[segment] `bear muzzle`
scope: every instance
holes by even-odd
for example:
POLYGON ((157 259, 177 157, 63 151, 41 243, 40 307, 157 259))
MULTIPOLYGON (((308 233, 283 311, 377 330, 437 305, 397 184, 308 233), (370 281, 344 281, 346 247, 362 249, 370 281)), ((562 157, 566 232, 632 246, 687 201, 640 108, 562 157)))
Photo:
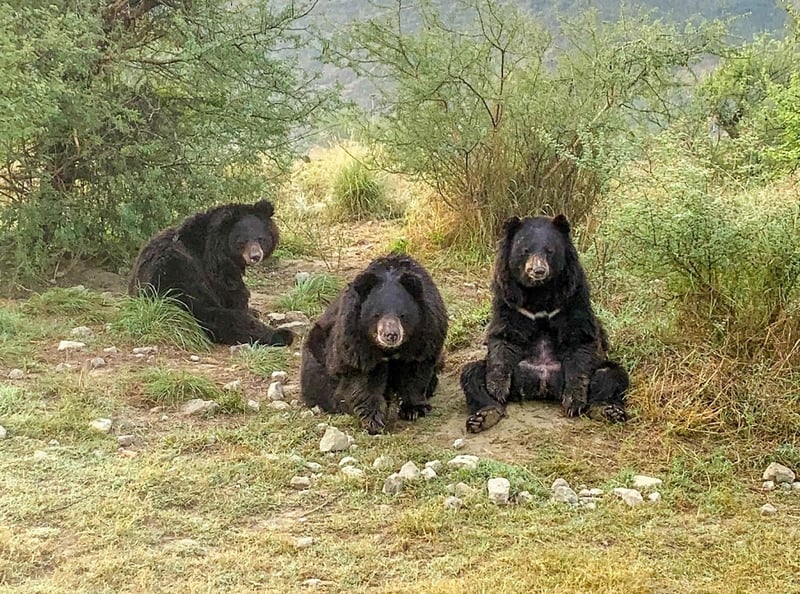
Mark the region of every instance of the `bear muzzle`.
POLYGON ((378 346, 387 349, 393 349, 402 345, 405 337, 404 329, 400 319, 395 316, 384 316, 378 322, 376 328, 375 341, 378 346))
POLYGON ((246 266, 257 265, 263 259, 264 255, 263 250, 258 242, 248 242, 243 249, 242 256, 246 266))
POLYGON ((550 271, 549 265, 546 259, 540 255, 534 254, 529 257, 525 265, 525 273, 533 282, 540 282, 545 280, 549 277, 550 271))

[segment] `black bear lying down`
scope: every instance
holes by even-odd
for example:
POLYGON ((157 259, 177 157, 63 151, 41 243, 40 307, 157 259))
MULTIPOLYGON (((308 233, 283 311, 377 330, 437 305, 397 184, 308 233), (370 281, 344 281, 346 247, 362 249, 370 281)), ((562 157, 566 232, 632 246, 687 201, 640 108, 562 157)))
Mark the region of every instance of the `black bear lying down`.
POLYGON ((372 434, 382 431, 386 424, 389 405, 399 400, 399 417, 406 420, 413 420, 430 412, 429 399, 435 390, 447 325, 447 314, 439 292, 426 270, 409 256, 391 255, 374 261, 348 285, 328 307, 309 332, 302 351, 301 386, 303 400, 310 407, 317 405, 327 412, 353 414, 360 418, 365 429, 372 434))
POLYGON ((189 217, 176 227, 169 228, 157 234, 142 248, 134 264, 129 284, 129 292, 132 296, 153 291, 162 296, 169 295, 179 300, 193 315, 212 341, 225 344, 252 343, 271 345, 290 345, 294 336, 290 331, 271 329, 254 317, 248 306, 249 292, 244 283, 243 276, 246 267, 255 265, 267 258, 275 249, 280 235, 272 217, 274 210, 270 201, 260 201, 253 205, 235 204, 223 205, 189 217))
POLYGON ((505 416, 507 400, 549 399, 558 400, 567 416, 599 413, 612 421, 626 421, 625 395, 629 382, 628 375, 620 365, 607 359, 607 337, 591 306, 589 287, 570 236, 569 223, 563 215, 554 217, 512 218, 505 222, 502 239, 498 243, 493 281, 493 315, 487 331, 487 360, 469 364, 462 370, 461 381, 470 415, 467 421, 467 431, 479 432, 492 426, 505 416))

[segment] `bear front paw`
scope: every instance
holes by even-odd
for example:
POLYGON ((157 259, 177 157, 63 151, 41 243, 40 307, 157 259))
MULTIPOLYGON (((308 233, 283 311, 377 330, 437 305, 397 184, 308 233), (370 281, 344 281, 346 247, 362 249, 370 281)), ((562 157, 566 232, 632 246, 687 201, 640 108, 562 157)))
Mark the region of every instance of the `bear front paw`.
POLYGON ((589 407, 585 400, 565 394, 562 399, 562 409, 567 417, 576 417, 586 413, 589 409, 589 407))
POLYGON ((401 404, 398 414, 399 418, 408 421, 413 421, 430 413, 432 409, 432 406, 428 404, 401 404))
POLYGON ((483 408, 469 416, 466 422, 466 428, 468 432, 477 433, 488 429, 498 423, 505 415, 505 410, 501 407, 491 406, 483 408))
POLYGON ((385 423, 381 411, 377 411, 362 418, 362 424, 367 433, 371 435, 382 433, 385 427, 385 423))
POLYGON ((273 346, 290 346, 292 343, 295 337, 294 333, 287 329, 278 329, 273 332, 266 344, 273 346))
POLYGON ((486 380, 486 388, 490 395, 501 404, 505 404, 507 400, 510 391, 511 377, 494 373, 488 373, 486 380))

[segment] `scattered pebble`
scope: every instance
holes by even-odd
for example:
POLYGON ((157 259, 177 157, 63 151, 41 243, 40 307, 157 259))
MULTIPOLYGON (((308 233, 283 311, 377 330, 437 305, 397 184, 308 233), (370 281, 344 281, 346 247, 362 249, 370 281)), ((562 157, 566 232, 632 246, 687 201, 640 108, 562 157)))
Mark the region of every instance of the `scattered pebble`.
POLYGON ((66 340, 60 340, 57 350, 59 351, 80 350, 85 348, 86 344, 82 342, 78 341, 66 340))
POLYGON ((372 465, 374 469, 378 469, 379 470, 387 467, 390 465, 390 461, 387 456, 381 455, 374 460, 372 465))
POLYGON ((444 507, 447 509, 452 509, 456 510, 461 509, 464 505, 463 501, 459 498, 455 496, 448 496, 444 501, 444 507))
POLYGON ((225 391, 238 391, 241 386, 241 380, 237 379, 224 384, 221 388, 225 391))
POLYGON ((574 490, 567 485, 558 484, 552 491, 552 501, 559 503, 565 503, 571 505, 578 505, 578 497, 574 490))
POLYGON ((326 425, 325 433, 321 439, 319 446, 320 451, 323 452, 342 451, 347 449, 352 442, 352 438, 348 435, 335 427, 326 425))
POLYGON ((67 363, 60 363, 55 367, 55 371, 61 373, 61 372, 65 372, 71 370, 73 366, 71 364, 67 363))
POLYGON ((319 406, 315 406, 310 409, 314 414, 314 415, 318 415, 322 412, 320 407, 319 406))
POLYGON ((453 441, 452 447, 455 449, 462 449, 465 445, 466 441, 462 438, 459 438, 453 441))
POLYGON ((306 476, 294 476, 290 481, 290 486, 296 489, 301 490, 309 488, 311 485, 311 479, 306 476))
POLYGON ((384 485, 382 490, 384 494, 391 495, 397 494, 402 491, 404 482, 402 477, 397 473, 393 473, 385 480, 384 485))
POLYGON ((633 488, 637 490, 648 490, 661 485, 662 481, 661 479, 644 475, 635 475, 632 482, 633 484, 633 488))
POLYGON ((243 344, 239 344, 230 346, 230 353, 233 354, 238 353, 236 352, 251 350, 252 346, 249 344, 245 343, 243 344))
POLYGON ((124 447, 128 447, 133 444, 135 439, 134 435, 126 434, 128 435, 118 435, 117 439, 119 446, 124 447))
POLYGON ((436 472, 433 468, 427 466, 420 471, 420 476, 425 480, 432 480, 438 476, 436 472))
POLYGON ((298 454, 291 454, 288 458, 289 461, 297 464, 301 463, 305 463, 303 457, 298 454))
POLYGON ((796 481, 791 484, 792 491, 800 492, 800 481, 796 481))
POLYGON ((464 454, 456 456, 448 462, 448 466, 460 469, 475 470, 478 465, 479 459, 477 456, 464 454))
POLYGON ((306 462, 305 467, 313 472, 318 473, 316 472, 321 472, 322 468, 322 467, 319 463, 313 462, 306 462))
POLYGON ((775 485, 774 481, 770 480, 762 482, 762 490, 769 491, 771 491, 775 489, 775 485))
POLYGON ((783 465, 772 461, 765 470, 762 477, 763 481, 772 481, 776 483, 791 483, 795 481, 796 476, 794 471, 783 465))
POLYGON ((588 500, 590 501, 583 502, 582 505, 585 509, 591 510, 595 510, 596 508, 596 502, 592 500, 588 500))
POLYGON ((300 417, 305 418, 309 418, 314 416, 314 414, 312 410, 307 409, 300 412, 300 417))
POLYGON ((319 432, 325 432, 328 428, 329 427, 328 423, 323 422, 316 424, 315 429, 319 432))
POLYGON ((10 370, 7 376, 9 380, 20 380, 24 378, 25 374, 23 370, 18 368, 15 368, 10 370))
POLYGON ((7 435, 7 430, 1 424, 0 426, 0 440, 6 439, 7 435))
POLYGON ((286 383, 288 379, 288 374, 284 371, 274 371, 271 375, 271 380, 274 382, 286 383))
POLYGON ((193 362, 199 362, 201 361, 201 357, 197 355, 192 355, 188 358, 193 362))
POLYGON ((56 447, 60 445, 60 442, 56 439, 52 439, 48 441, 48 445, 54 447, 56 447))
POLYGON ((96 430, 103 433, 107 433, 111 430, 112 426, 112 420, 107 418, 99 418, 91 421, 90 426, 96 430))
POLYGON ((399 472, 399 476, 405 480, 417 480, 420 476, 420 470, 413 461, 409 461, 402 466, 399 472))
POLYGON ((518 504, 527 504, 533 501, 533 495, 529 491, 525 490, 518 493, 515 497, 515 502, 518 504))
POLYGON ((246 404, 247 408, 252 411, 257 412, 260 410, 260 402, 259 402, 255 400, 249 399, 246 404))
MULTIPOLYGON (((180 414, 187 416, 193 416, 209 414, 216 412, 219 408, 219 404, 211 400, 205 400, 197 398, 195 399, 190 399, 183 404, 180 410, 180 414)), ((166 420, 163 417, 162 420, 166 420)))
POLYGON ((302 549, 307 548, 313 545, 314 541, 313 537, 298 537, 294 539, 294 547, 298 549, 302 549))
POLYGON ((791 483, 785 482, 784 483, 780 483, 780 489, 787 492, 792 490, 792 488, 791 483))
POLYGON ((103 349, 103 353, 111 355, 114 355, 119 353, 119 351, 116 346, 112 346, 103 349))
POLYGON ((32 456, 34 460, 39 461, 41 461, 46 460, 50 458, 50 454, 47 452, 43 450, 35 450, 32 456))
POLYGON ((614 488, 613 493, 622 499, 627 505, 632 506, 636 506, 644 502, 642 495, 639 491, 634 489, 620 488, 614 488))
POLYGON ((302 582, 302 585, 307 587, 316 588, 324 583, 323 580, 316 578, 308 578, 302 582))
POLYGON ((469 498, 475 494, 476 489, 465 483, 459 482, 453 486, 453 491, 456 496, 462 498, 469 498))
POLYGON ((96 357, 91 359, 89 363, 91 368, 94 369, 98 369, 106 366, 106 362, 104 358, 100 357, 96 357))
POLYGON ((357 459, 351 456, 345 456, 340 460, 339 465, 340 467, 356 465, 358 463, 357 459))
POLYGON ((433 460, 425 463, 425 468, 429 468, 433 470, 437 473, 441 472, 443 465, 441 461, 439 460, 433 460))
POLYGON ((269 386, 267 393, 268 399, 272 401, 283 401, 285 397, 282 384, 277 381, 273 381, 269 386))
POLYGON ((341 468, 340 472, 350 478, 362 479, 365 477, 365 473, 362 469, 352 466, 345 466, 341 468))
POLYGON ((86 326, 80 326, 73 328, 70 332, 70 336, 80 339, 86 339, 91 338, 94 334, 92 329, 86 326))
POLYGON ((489 500, 496 505, 507 505, 509 500, 510 487, 510 483, 506 478, 500 477, 490 479, 487 483, 487 489, 489 500))
POLYGON ((656 491, 655 491, 648 494, 648 500, 653 503, 657 503, 661 501, 662 498, 660 493, 656 491))
POLYGON ((269 403, 267 408, 274 410, 282 411, 291 409, 291 405, 285 401, 277 400, 269 403))
POLYGON ((761 515, 775 515, 777 512, 777 508, 773 505, 769 503, 767 503, 762 506, 761 505, 760 511, 761 515))
POLYGON ((154 355, 158 353, 158 346, 145 346, 143 347, 137 347, 132 349, 132 353, 135 355, 154 355))
POLYGON ((603 489, 597 488, 592 488, 588 490, 590 498, 591 497, 601 497, 605 494, 604 493, 603 489))
POLYGON ((551 491, 555 491, 556 488, 562 486, 570 487, 569 483, 564 479, 560 477, 555 479, 551 486, 551 491))

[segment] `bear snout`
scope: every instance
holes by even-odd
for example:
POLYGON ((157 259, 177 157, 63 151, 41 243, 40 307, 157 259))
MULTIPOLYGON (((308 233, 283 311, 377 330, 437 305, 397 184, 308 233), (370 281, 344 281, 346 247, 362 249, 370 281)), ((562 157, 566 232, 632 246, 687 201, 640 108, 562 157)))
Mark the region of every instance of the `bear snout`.
POLYGON ((542 256, 534 254, 527 259, 525 266, 525 273, 532 281, 543 281, 549 276, 550 270, 547 260, 542 256))
POLYGON ((248 242, 243 249, 243 259, 246 265, 256 265, 263 259, 264 255, 263 250, 258 242, 248 242))
POLYGON ((384 316, 377 322, 375 340, 379 347, 391 349, 399 347, 403 343, 405 336, 404 329, 400 319, 395 316, 384 316))

